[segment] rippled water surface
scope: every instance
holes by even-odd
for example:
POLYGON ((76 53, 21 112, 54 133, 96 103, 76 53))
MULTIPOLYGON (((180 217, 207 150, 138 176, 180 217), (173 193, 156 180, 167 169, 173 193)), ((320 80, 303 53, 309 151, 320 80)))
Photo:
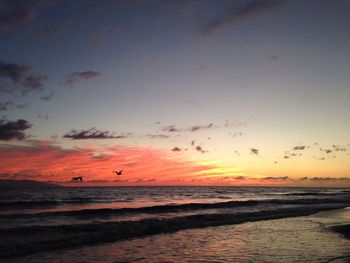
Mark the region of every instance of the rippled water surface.
POLYGON ((350 243, 328 229, 328 225, 350 223, 349 209, 339 209, 350 206, 350 189, 302 188, 248 188, 226 187, 97 187, 92 188, 22 189, 2 189, 0 195, 0 261, 9 262, 332 262, 349 262, 348 253, 350 243))
POLYGON ((328 212, 323 212, 310 216, 284 219, 253 222, 230 226, 213 227, 201 229, 186 230, 171 234, 164 234, 124 241, 111 244, 62 251, 58 253, 44 253, 26 258, 27 262, 103 262, 223 262, 279 262, 283 263, 296 262, 350 262, 350 241, 344 239, 339 235, 328 230, 327 226, 333 223, 350 222, 350 209, 346 210, 336 210, 328 212))

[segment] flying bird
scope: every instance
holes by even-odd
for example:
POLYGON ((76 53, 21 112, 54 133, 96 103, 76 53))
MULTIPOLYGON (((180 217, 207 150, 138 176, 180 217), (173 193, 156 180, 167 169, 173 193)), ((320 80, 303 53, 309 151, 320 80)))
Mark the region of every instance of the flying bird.
POLYGON ((116 173, 116 175, 122 175, 122 171, 124 170, 119 170, 121 171, 112 171, 116 173))
POLYGON ((83 181, 83 177, 74 177, 70 180, 73 181, 83 181))

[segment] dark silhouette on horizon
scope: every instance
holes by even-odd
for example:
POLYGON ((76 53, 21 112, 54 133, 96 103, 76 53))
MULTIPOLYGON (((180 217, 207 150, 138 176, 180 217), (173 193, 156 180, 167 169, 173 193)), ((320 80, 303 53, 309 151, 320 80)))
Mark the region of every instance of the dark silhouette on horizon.
POLYGON ((70 180, 73 181, 83 181, 83 177, 81 176, 79 177, 74 177, 70 180))
POLYGON ((117 174, 115 175, 122 175, 122 171, 124 170, 119 170, 121 171, 112 171, 117 174))

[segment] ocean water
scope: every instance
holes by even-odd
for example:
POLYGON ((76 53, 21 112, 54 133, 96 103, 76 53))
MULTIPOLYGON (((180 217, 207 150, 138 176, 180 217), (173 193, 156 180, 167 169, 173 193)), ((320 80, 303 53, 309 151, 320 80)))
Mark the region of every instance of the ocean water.
POLYGON ((0 189, 0 261, 9 262, 333 262, 349 262, 349 242, 327 229, 333 224, 350 223, 349 209, 342 209, 350 206, 350 189, 301 188, 195 187, 91 187, 87 188, 60 188, 0 189))

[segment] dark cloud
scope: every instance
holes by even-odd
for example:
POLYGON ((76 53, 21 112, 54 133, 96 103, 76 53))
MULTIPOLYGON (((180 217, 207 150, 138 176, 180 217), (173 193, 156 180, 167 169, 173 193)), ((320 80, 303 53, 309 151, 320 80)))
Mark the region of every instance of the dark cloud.
POLYGON ((287 159, 291 158, 290 157, 286 155, 282 158, 287 159))
POLYGON ((326 149, 320 148, 320 151, 326 152, 326 154, 328 154, 332 152, 332 150, 330 149, 326 149))
POLYGON ((44 88, 43 83, 47 78, 47 76, 43 75, 30 75, 25 78, 24 85, 24 89, 22 93, 25 94, 31 91, 42 91, 44 88))
POLYGON ((209 129, 214 127, 214 125, 215 124, 211 123, 207 125, 195 125, 191 127, 187 128, 177 128, 176 125, 170 125, 164 126, 161 130, 164 132, 186 132, 188 131, 193 132, 204 129, 209 129))
POLYGON ((203 129, 209 129, 213 127, 213 123, 206 125, 196 125, 188 129, 192 132, 197 131, 203 129))
POLYGON ((191 142, 191 146, 193 146, 195 150, 202 153, 206 153, 207 151, 202 148, 204 147, 197 145, 196 147, 195 143, 196 144, 195 140, 192 140, 191 142))
POLYGON ((40 113, 36 116, 40 119, 47 120, 49 120, 49 116, 46 114, 40 114, 40 113))
POLYGON ((181 148, 177 147, 175 147, 170 151, 178 151, 176 152, 181 151, 181 148))
POLYGON ((282 181, 289 180, 289 177, 288 176, 284 176, 282 177, 265 177, 261 179, 264 180, 269 180, 282 181))
POLYGON ((0 102, 0 111, 5 111, 9 110, 9 109, 14 107, 15 103, 12 101, 8 101, 6 102, 0 102))
POLYGON ((203 36, 209 36, 218 29, 232 25, 241 20, 255 16, 270 11, 284 1, 278 0, 254 0, 252 1, 245 1, 242 5, 234 7, 226 16, 219 17, 210 21, 209 21, 201 26, 199 32, 203 36))
POLYGON ((302 146, 296 146, 292 149, 295 150, 303 150, 307 147, 304 145, 302 146))
POLYGON ((343 152, 347 151, 346 147, 341 146, 337 145, 332 145, 332 146, 335 152, 336 151, 343 151, 343 152))
POLYGON ((302 181, 308 180, 308 177, 303 177, 298 180, 302 181))
POLYGON ((51 91, 48 95, 44 95, 39 99, 46 101, 50 101, 52 98, 54 94, 54 91, 51 91))
POLYGON ((125 134, 115 135, 115 133, 107 131, 103 131, 97 130, 94 126, 93 128, 86 130, 82 130, 78 131, 73 129, 65 134, 64 133, 63 138, 68 138, 76 140, 87 139, 120 139, 129 137, 132 135, 129 133, 125 134))
POLYGON ((171 135, 157 134, 150 134, 146 136, 149 138, 154 139, 158 138, 163 139, 169 138, 170 136, 171 135))
POLYGON ((259 150, 255 148, 251 148, 250 151, 251 154, 253 154, 257 155, 259 152, 259 150))
POLYGON ((204 153, 204 151, 202 147, 201 146, 197 146, 195 147, 196 151, 203 153, 204 153))
POLYGON ((181 129, 176 128, 176 126, 174 125, 169 125, 164 127, 163 126, 162 131, 167 132, 179 132, 184 130, 181 129))
POLYGON ((1 77, 5 77, 11 81, 15 83, 19 82, 23 77, 29 69, 29 67, 24 65, 20 65, 9 63, 5 63, 1 61, 0 62, 0 75, 1 77))
POLYGON ((9 1, 3 0, 1 1, 0 2, 0 30, 4 30, 13 27, 18 26, 25 23, 30 21, 35 17, 36 13, 35 7, 34 9, 32 4, 30 7, 27 3, 30 1, 9 1))
POLYGON ((0 60, 0 91, 10 93, 17 91, 20 91, 24 95, 32 91, 40 91, 44 89, 43 82, 47 79, 47 75, 33 74, 30 71, 30 67, 26 65, 19 65, 12 63, 6 63, 0 60))
POLYGON ((2 111, 6 111, 14 109, 14 108, 18 109, 22 109, 28 106, 28 104, 17 104, 11 100, 12 101, 0 102, 0 112, 2 111))
POLYGON ((25 132, 24 131, 32 127, 32 123, 31 125, 28 121, 21 119, 16 120, 18 121, 14 121, 0 120, 0 140, 2 140, 7 141, 16 139, 18 140, 22 140, 26 138, 25 132))
POLYGON ((157 180, 154 178, 149 179, 147 181, 149 182, 153 182, 157 180))
POLYGON ((71 86, 75 83, 82 80, 87 80, 92 79, 98 77, 102 75, 101 73, 90 70, 87 71, 78 72, 74 72, 67 75, 65 80, 61 81, 60 83, 64 85, 71 86))

